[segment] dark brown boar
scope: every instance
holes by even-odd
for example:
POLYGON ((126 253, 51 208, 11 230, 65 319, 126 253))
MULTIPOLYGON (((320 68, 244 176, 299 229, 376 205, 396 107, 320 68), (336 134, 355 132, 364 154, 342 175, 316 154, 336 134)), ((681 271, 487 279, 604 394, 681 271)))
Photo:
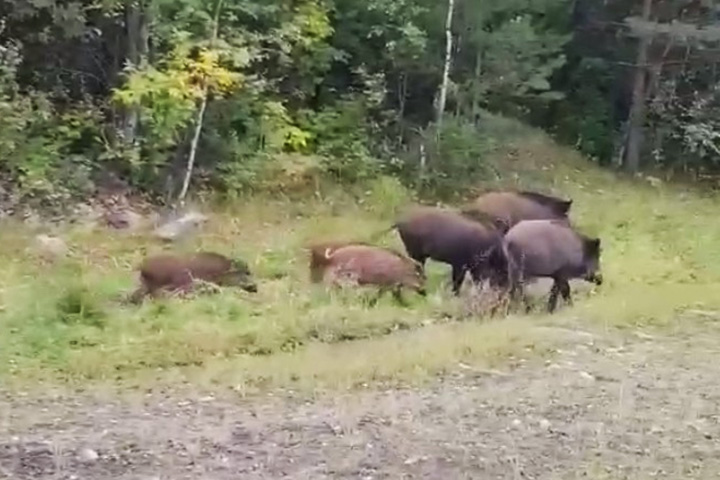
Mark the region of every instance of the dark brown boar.
POLYGON ((318 283, 322 281, 324 272, 326 268, 330 263, 328 256, 336 250, 343 247, 353 245, 366 245, 368 243, 351 241, 329 241, 310 244, 307 248, 310 250, 310 278, 312 283, 318 283))
POLYGON ((387 291, 392 291, 394 296, 400 303, 404 303, 401 292, 405 288, 413 290, 425 297, 425 277, 420 266, 413 260, 391 249, 366 245, 355 244, 334 249, 328 248, 324 255, 327 262, 323 277, 326 282, 337 285, 347 282, 354 283, 358 285, 374 285, 379 287, 378 297, 387 291))
POLYGON ((141 286, 131 295, 130 302, 139 303, 148 295, 155 297, 161 292, 178 293, 186 293, 192 291, 196 284, 196 279, 220 286, 236 286, 250 292, 257 292, 257 286, 253 279, 248 266, 244 261, 236 259, 230 259, 222 255, 211 252, 200 252, 188 255, 159 254, 148 258, 139 266, 141 286))
POLYGON ((507 276, 496 276, 492 274, 507 268, 502 247, 502 231, 490 224, 473 221, 452 210, 432 207, 414 207, 395 223, 408 255, 424 267, 427 258, 452 265, 452 288, 454 293, 458 295, 466 273, 470 272, 472 279, 478 283, 488 277, 494 286, 502 286, 502 282, 507 276))
POLYGON ((462 213, 472 218, 490 217, 495 221, 505 223, 509 229, 523 220, 556 219, 566 219, 573 200, 566 200, 532 191, 494 191, 485 193, 470 204, 462 208, 462 213))
POLYGON ((548 303, 548 310, 552 312, 556 309, 558 293, 566 302, 571 303, 571 294, 568 279, 580 278, 598 285, 602 284, 602 276, 600 272, 600 239, 587 237, 576 232, 567 222, 560 220, 528 220, 519 223, 509 230, 504 240, 504 247, 509 263, 509 277, 512 297, 516 299, 523 293, 522 282, 526 279, 541 277, 548 277, 554 280, 548 303))

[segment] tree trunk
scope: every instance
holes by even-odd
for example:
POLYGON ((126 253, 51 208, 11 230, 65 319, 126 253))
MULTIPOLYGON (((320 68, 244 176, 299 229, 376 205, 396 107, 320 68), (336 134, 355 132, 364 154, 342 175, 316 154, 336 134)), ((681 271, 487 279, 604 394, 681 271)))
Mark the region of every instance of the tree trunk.
MULTIPOLYGON (((149 49, 149 14, 147 6, 142 0, 137 2, 127 2, 125 8, 125 19, 127 46, 126 63, 138 68, 143 68, 147 63, 147 57, 149 49)), ((139 120, 139 109, 136 107, 125 108, 122 121, 122 136, 126 144, 130 145, 134 143, 136 138, 139 120)))
MULTIPOLYGON (((178 198, 178 204, 183 207, 194 168, 195 161, 198 144, 203 125, 204 116, 208 101, 209 89, 207 84, 207 80, 205 80, 202 97, 197 116, 194 135, 192 141, 182 188, 178 198)), ((210 41, 210 48, 212 48, 217 40, 219 24, 219 18, 222 6, 222 0, 217 0, 215 13, 213 21, 213 29, 210 41)))
POLYGON ((407 99, 407 74, 403 71, 400 78, 398 88, 398 99, 399 103, 397 119, 398 125, 398 146, 402 146, 405 136, 404 118, 407 99))
POLYGON ((448 0, 448 8, 445 26, 446 45, 444 67, 442 81, 439 93, 439 98, 436 113, 436 127, 438 132, 441 132, 442 123, 447 97, 447 93, 452 56, 452 22, 454 7, 454 0, 448 0))
POLYGON ((196 120, 195 130, 191 144, 191 149, 189 153, 187 166, 181 191, 178 197, 178 201, 182 207, 187 193, 195 162, 197 148, 203 124, 203 121, 208 99, 208 90, 206 86, 198 112, 196 120))
MULTIPOLYGON (((640 154, 642 149, 643 133, 643 128, 645 121, 648 50, 652 39, 652 35, 641 35, 639 39, 638 51, 636 60, 631 109, 629 119, 629 128, 625 152, 624 165, 627 170, 631 172, 636 172, 640 166, 640 154)), ((651 14, 652 0, 644 0, 642 15, 643 20, 648 21, 651 14)))
POLYGON ((473 89, 472 96, 472 122, 477 125, 479 123, 480 109, 480 88, 481 84, 480 80, 482 72, 482 52, 479 47, 476 53, 475 72, 472 82, 473 89))

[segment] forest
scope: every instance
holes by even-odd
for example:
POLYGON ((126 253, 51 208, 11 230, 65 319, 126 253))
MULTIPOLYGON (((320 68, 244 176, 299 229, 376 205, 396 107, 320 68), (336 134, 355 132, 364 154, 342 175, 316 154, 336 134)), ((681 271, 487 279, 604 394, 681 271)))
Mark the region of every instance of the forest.
POLYGON ((307 188, 319 179, 351 184, 389 174, 419 192, 445 198, 492 174, 483 159, 493 140, 488 114, 510 117, 541 128, 603 166, 636 172, 642 170, 697 179, 713 178, 719 151, 717 115, 717 9, 709 0, 619 1, 579 0, 460 0, 441 2, 422 0, 317 0, 115 1, 16 0, 0 2, 0 176, 5 210, 28 204, 54 208, 87 197, 105 184, 117 182, 160 201, 173 204, 190 189, 234 197, 254 192, 307 188))

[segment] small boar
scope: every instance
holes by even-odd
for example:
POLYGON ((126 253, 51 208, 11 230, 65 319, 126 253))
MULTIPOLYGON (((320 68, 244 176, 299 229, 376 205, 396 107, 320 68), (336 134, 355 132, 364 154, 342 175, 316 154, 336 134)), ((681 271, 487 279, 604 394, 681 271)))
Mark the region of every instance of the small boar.
POLYGON ((330 263, 328 255, 332 254, 336 250, 340 248, 352 245, 361 245, 368 246, 368 244, 363 242, 343 241, 325 241, 327 242, 314 243, 308 246, 310 253, 310 279, 312 283, 319 283, 323 280, 323 276, 325 269, 330 263))
POLYGON ((239 287, 249 292, 257 292, 257 285, 253 280, 248 265, 242 260, 232 260, 222 255, 211 252, 199 252, 185 256, 168 254, 157 255, 147 258, 140 266, 140 287, 130 295, 130 302, 139 303, 148 295, 155 297, 160 292, 176 292, 187 293, 195 288, 195 279, 221 286, 234 286, 239 287))
POLYGON ((326 264, 323 277, 326 282, 337 285, 346 282, 351 282, 360 285, 374 285, 379 287, 378 299, 385 291, 391 290, 394 296, 398 302, 404 304, 401 292, 403 287, 416 291, 420 295, 425 296, 425 276, 418 264, 410 258, 390 249, 366 245, 353 244, 334 249, 327 248, 325 254, 326 264))
POLYGON ((536 192, 524 191, 494 191, 483 194, 473 202, 462 209, 462 213, 473 218, 479 216, 488 216, 506 224, 509 229, 521 221, 526 220, 555 219, 566 219, 572 204, 572 200, 566 200, 536 192))
POLYGON ((586 237, 576 232, 567 222, 560 220, 528 220, 519 223, 509 230, 504 239, 504 247, 509 263, 509 274, 511 297, 515 298, 523 294, 522 283, 525 279, 540 277, 548 277, 554 280, 548 303, 548 310, 552 312, 556 309, 558 293, 566 302, 571 303, 571 294, 568 279, 580 278, 600 286, 603 280, 600 271, 600 239, 586 237))
POLYGON ((490 224, 473 221, 459 213, 451 210, 432 207, 415 207, 406 213, 395 225, 409 255, 423 267, 427 258, 452 265, 452 288, 454 293, 458 295, 466 273, 470 272, 472 279, 478 283, 488 277, 495 286, 505 286, 501 283, 507 276, 497 276, 493 273, 507 268, 502 245, 502 237, 503 231, 490 224))

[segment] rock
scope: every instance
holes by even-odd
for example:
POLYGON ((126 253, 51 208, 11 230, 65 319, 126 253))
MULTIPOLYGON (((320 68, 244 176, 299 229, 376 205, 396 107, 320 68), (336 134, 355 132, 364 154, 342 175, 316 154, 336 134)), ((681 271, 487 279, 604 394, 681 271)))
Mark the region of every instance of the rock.
POLYGON ((548 420, 544 418, 542 418, 539 422, 539 426, 544 430, 549 430, 551 426, 551 422, 548 420))
POLYGON ((40 216, 36 212, 32 211, 27 211, 23 216, 23 222, 27 225, 33 227, 39 227, 42 223, 40 216))
POLYGON ((410 466, 418 463, 418 462, 427 460, 427 456, 414 456, 409 458, 404 461, 404 465, 410 466))
POLYGON ((73 218, 77 220, 80 223, 91 223, 97 221, 101 214, 91 205, 86 203, 82 203, 75 206, 72 213, 73 218))
POLYGON ((662 180, 656 177, 650 176, 645 177, 646 180, 652 187, 657 188, 661 187, 663 183, 662 180))
POLYGON ((198 212, 189 212, 176 219, 163 224, 153 232, 156 237, 166 241, 175 241, 186 238, 200 228, 208 219, 208 217, 198 212))
POLYGON ((111 227, 117 229, 125 229, 133 231, 137 230, 142 226, 143 220, 143 216, 131 210, 122 210, 110 212, 105 216, 106 223, 111 227))
POLYGON ((35 246, 39 254, 43 257, 49 259, 57 259, 66 256, 69 250, 67 244, 61 238, 42 234, 40 234, 35 237, 35 246))
POLYGON ((591 382, 593 382, 595 381, 595 377, 587 372, 583 371, 582 370, 579 374, 582 378, 591 382))
POLYGON ((89 448, 83 448, 79 453, 79 457, 82 462, 87 463, 91 463, 97 461, 99 457, 98 453, 94 450, 89 448))

